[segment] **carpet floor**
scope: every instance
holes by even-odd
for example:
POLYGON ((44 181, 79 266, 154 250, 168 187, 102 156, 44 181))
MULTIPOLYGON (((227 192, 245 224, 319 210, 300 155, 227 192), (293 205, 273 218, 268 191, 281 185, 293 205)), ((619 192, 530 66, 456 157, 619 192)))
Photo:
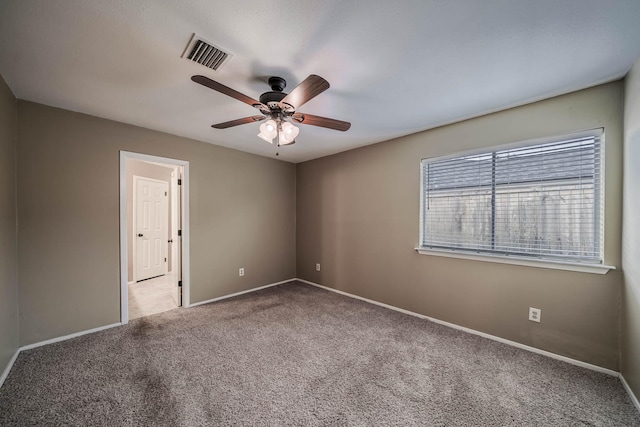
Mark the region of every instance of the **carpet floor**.
POLYGON ((443 426, 576 426, 640 426, 640 417, 618 379, 430 322, 299 283, 289 283, 207 305, 171 311, 135 320, 124 326, 21 352, 0 393, 0 425, 141 426, 200 426, 209 425, 302 426, 424 425, 443 426))

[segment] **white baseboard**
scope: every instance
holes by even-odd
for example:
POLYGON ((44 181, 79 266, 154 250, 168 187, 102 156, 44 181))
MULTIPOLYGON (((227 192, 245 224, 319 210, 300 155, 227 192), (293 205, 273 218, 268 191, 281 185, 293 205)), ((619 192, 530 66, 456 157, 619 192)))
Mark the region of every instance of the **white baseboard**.
POLYGON ((88 330, 82 331, 67 335, 50 339, 43 341, 23 346, 19 348, 19 351, 23 351, 54 343, 78 337, 84 335, 93 333, 108 329, 122 325, 119 321, 118 323, 115 323, 99 327, 88 330))
MULTIPOLYGON (((20 352, 23 351, 66 340, 78 337, 84 335, 101 331, 123 325, 119 322, 88 330, 82 331, 67 335, 50 339, 43 341, 27 345, 18 348, 6 367, 0 377, 0 387, 2 386, 20 352)), ((212 299, 192 304, 188 307, 192 307, 209 303, 233 297, 278 285, 294 281, 297 279, 293 278, 287 280, 262 286, 212 299)))
POLYGON ((11 369, 18 356, 20 350, 21 349, 17 348, 14 354, 5 368, 0 377, 0 388, 1 388, 11 369))
POLYGON ((475 330, 410 311, 342 291, 321 285, 302 279, 297 278, 295 280, 320 288, 349 297, 360 300, 389 309, 413 316, 431 321, 435 323, 476 335, 535 353, 539 354, 569 363, 578 366, 599 372, 618 377, 619 373, 616 371, 591 364, 567 357, 526 345, 499 337, 475 330))
POLYGON ((190 304, 189 308, 196 306, 210 303, 230 298, 242 295, 248 293, 253 292, 282 284, 291 282, 299 279, 292 278, 287 280, 282 281, 261 286, 243 291, 238 292, 211 299, 190 304))
MULTIPOLYGON (((559 360, 588 369, 618 377, 636 408, 640 411, 640 403, 621 373, 602 367, 577 360, 516 342, 471 329, 424 315, 352 294, 299 278, 293 278, 287 280, 265 285, 247 290, 191 304, 190 307, 211 303, 290 282, 297 281, 329 291, 409 315, 424 319, 449 327, 529 351, 559 360)), ((0 377, 0 386, 1 388, 20 352, 23 351, 97 332, 119 326, 120 322, 51 339, 31 344, 18 348, 0 377)))
POLYGON ((16 351, 0 377, 0 388, 1 388, 20 352, 23 351, 66 340, 78 337, 84 335, 97 332, 115 327, 121 325, 121 323, 116 323, 107 325, 63 336, 54 338, 20 347, 16 351))
POLYGON ((622 374, 620 372, 619 377, 624 387, 632 402, 638 411, 640 412, 640 402, 633 392, 629 385, 622 374))

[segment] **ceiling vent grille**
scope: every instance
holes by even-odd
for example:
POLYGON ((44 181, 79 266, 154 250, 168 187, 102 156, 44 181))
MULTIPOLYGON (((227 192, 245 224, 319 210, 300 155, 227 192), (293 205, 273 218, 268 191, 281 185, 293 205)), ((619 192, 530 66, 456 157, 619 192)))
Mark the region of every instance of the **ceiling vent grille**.
POLYGON ((191 39, 183 55, 188 60, 198 63, 214 70, 217 70, 233 56, 228 52, 224 51, 194 34, 191 39))

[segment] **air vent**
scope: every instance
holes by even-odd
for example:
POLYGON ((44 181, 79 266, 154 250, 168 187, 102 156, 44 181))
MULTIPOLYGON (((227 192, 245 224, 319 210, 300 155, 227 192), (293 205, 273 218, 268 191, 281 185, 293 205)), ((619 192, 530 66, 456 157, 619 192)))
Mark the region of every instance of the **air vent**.
POLYGON ((218 70, 221 66, 231 58, 231 54, 217 47, 194 34, 187 47, 183 55, 186 59, 203 65, 214 70, 218 70))

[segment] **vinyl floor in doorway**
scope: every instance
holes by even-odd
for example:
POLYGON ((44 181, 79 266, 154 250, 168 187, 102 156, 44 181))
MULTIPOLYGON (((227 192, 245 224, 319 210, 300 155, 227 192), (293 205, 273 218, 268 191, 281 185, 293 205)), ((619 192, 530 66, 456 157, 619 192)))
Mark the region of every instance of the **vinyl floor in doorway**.
POLYGON ((639 426, 640 415, 616 378, 390 310, 299 283, 289 283, 210 304, 140 318, 127 325, 21 352, 0 393, 0 426, 199 426, 222 425, 264 426, 362 426, 366 425, 425 426, 639 426))
POLYGON ((128 285, 129 320, 131 320, 150 315, 172 310, 178 307, 173 298, 173 286, 168 275, 165 275, 128 285))

